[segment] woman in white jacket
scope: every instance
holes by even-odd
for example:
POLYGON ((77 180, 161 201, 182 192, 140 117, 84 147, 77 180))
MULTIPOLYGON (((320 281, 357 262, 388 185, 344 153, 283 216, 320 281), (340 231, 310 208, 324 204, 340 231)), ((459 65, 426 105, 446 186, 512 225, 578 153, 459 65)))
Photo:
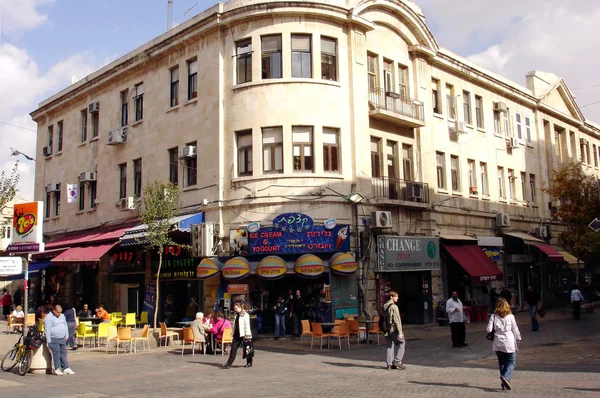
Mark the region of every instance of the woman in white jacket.
MULTIPOLYGON (((243 302, 236 302, 233 308, 236 314, 236 316, 232 330, 232 342, 230 354, 228 361, 223 366, 225 369, 229 369, 236 358, 237 350, 244 341, 248 341, 252 339, 249 314, 243 309, 243 302)), ((252 362, 253 354, 246 357, 247 364, 243 367, 252 367, 252 362)))
POLYGON ((505 299, 499 298, 497 301, 494 314, 490 317, 487 328, 488 333, 494 331, 494 337, 492 349, 497 354, 500 371, 501 386, 504 391, 504 389, 511 390, 510 382, 516 362, 516 352, 518 349, 517 342, 521 342, 521 336, 514 316, 511 312, 510 306, 505 299))

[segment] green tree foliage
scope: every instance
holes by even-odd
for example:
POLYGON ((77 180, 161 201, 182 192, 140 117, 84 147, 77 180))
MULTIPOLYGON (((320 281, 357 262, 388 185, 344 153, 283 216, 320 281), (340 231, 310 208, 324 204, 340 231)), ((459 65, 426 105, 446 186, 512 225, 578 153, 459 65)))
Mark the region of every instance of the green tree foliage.
POLYGON ((180 246, 171 239, 170 234, 172 226, 170 219, 177 216, 180 210, 179 199, 180 189, 171 183, 154 182, 145 186, 141 200, 141 212, 140 216, 143 223, 147 225, 146 248, 151 251, 155 251, 159 255, 159 260, 156 279, 156 290, 154 311, 153 318, 153 328, 156 332, 158 308, 159 308, 159 282, 163 256, 164 251, 166 246, 180 246))
POLYGON ((18 167, 19 162, 17 161, 8 176, 4 170, 0 174, 0 209, 2 208, 15 197, 17 190, 17 184, 19 180, 18 167))
POLYGON ((590 222, 600 215, 598 184, 597 180, 584 172, 581 163, 569 163, 554 172, 549 185, 544 191, 551 195, 552 199, 560 201, 555 215, 565 224, 566 228, 559 236, 559 244, 576 256, 583 260, 589 260, 600 253, 600 232, 594 232, 587 226, 590 222))

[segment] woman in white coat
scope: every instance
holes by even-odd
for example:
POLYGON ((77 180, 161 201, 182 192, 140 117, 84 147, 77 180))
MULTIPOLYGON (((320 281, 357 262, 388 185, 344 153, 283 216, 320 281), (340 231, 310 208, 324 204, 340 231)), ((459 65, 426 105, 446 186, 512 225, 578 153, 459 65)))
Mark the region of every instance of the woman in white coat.
POLYGON ((516 352, 518 349, 517 342, 521 342, 521 336, 514 316, 511 312, 510 306, 504 298, 499 298, 497 301, 494 314, 490 317, 487 328, 487 333, 494 332, 494 337, 492 349, 497 354, 500 372, 501 385, 502 389, 511 390, 510 382, 516 362, 516 352))
MULTIPOLYGON (((230 368, 236 357, 237 351, 240 345, 242 345, 244 341, 249 341, 252 337, 250 325, 250 318, 248 313, 243 308, 243 302, 236 302, 233 308, 236 316, 232 330, 232 344, 229 359, 223 366, 226 370, 230 368)), ((252 362, 253 354, 246 357, 247 364, 243 367, 252 367, 252 362)))

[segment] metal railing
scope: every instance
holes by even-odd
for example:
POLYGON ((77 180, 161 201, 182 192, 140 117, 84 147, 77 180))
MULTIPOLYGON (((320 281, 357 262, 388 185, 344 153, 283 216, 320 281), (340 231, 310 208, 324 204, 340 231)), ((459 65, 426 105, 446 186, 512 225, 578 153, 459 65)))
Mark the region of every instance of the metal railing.
POLYGON ((409 181, 387 177, 372 177, 372 193, 374 198, 383 199, 399 200, 420 203, 429 203, 429 188, 427 183, 409 181))
POLYGON ((369 91, 369 102, 377 109, 381 109, 419 120, 424 122, 424 106, 422 102, 418 101, 397 93, 386 91, 381 88, 376 88, 369 91))

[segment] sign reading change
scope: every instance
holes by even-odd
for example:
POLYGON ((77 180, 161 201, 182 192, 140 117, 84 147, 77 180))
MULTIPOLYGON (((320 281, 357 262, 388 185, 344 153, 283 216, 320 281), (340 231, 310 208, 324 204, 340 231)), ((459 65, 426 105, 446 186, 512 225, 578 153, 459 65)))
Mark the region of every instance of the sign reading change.
POLYGON ((379 236, 377 248, 378 250, 378 266, 380 272, 409 271, 432 270, 436 270, 440 269, 439 244, 439 238, 419 237, 379 236))

